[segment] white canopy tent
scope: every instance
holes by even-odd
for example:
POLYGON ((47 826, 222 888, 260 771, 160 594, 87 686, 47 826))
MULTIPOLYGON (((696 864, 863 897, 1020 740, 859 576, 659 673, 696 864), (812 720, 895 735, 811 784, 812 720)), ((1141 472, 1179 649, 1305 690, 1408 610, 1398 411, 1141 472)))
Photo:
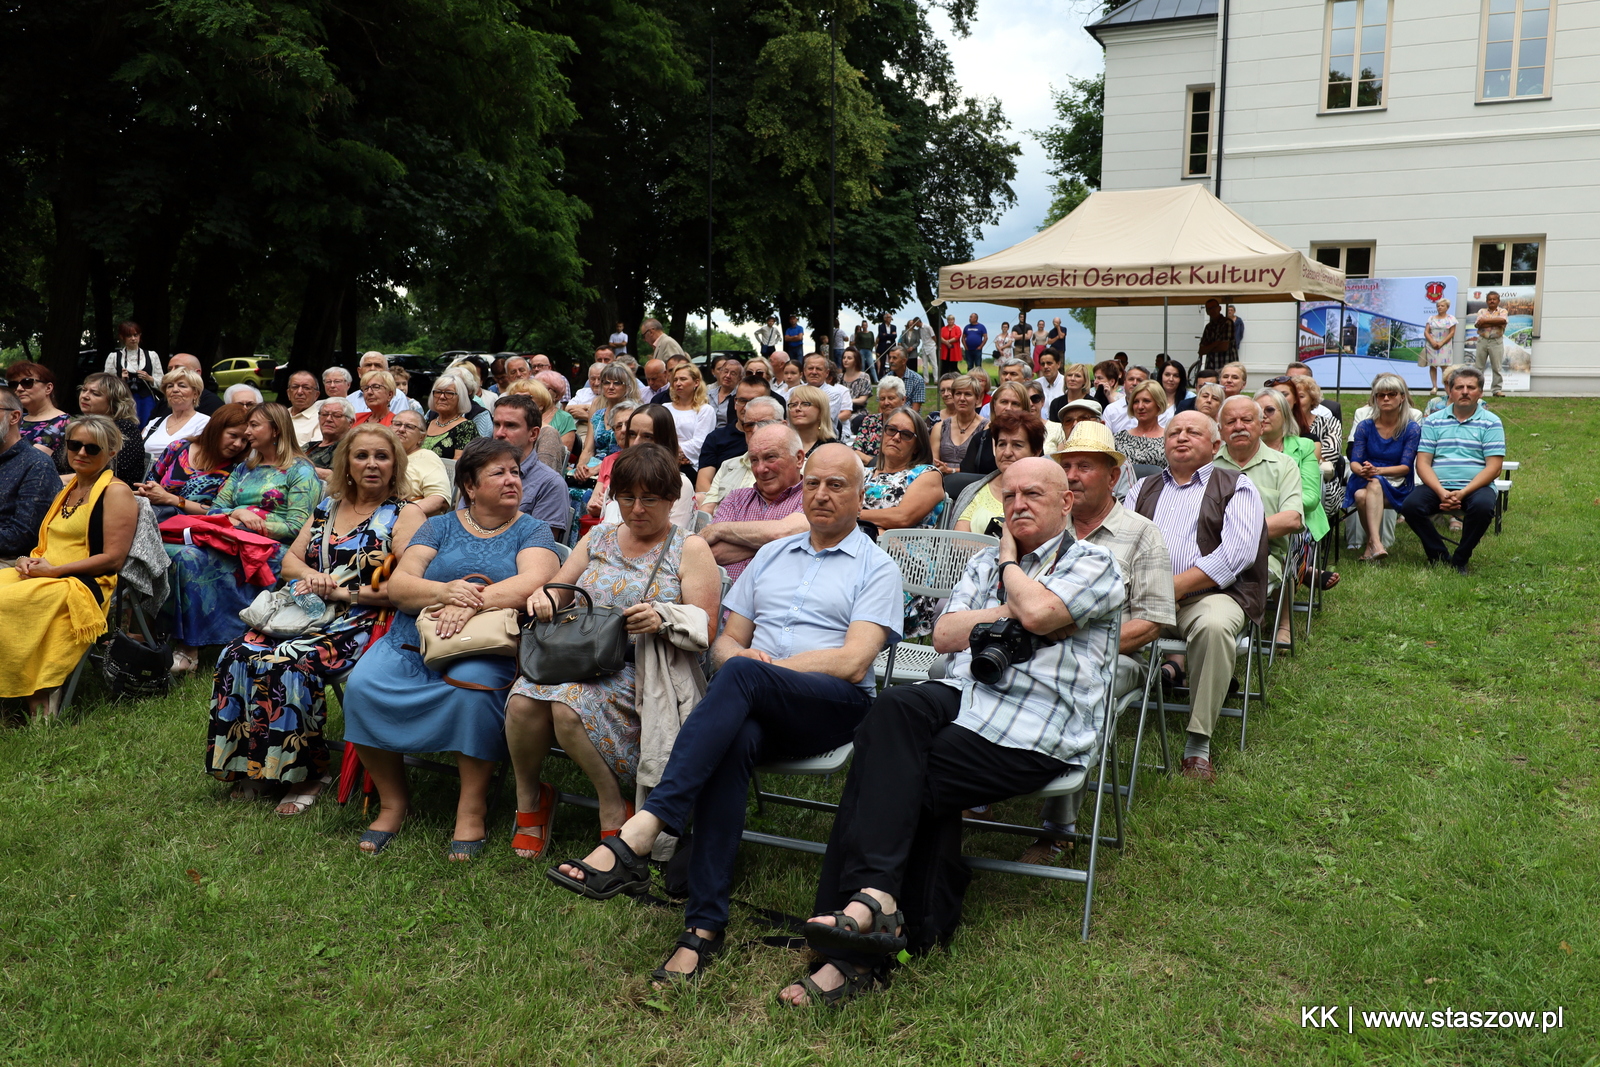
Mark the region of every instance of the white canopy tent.
POLYGON ((942 267, 938 294, 943 301, 976 301, 1017 308, 1022 317, 1043 308, 1196 305, 1213 298, 1232 303, 1285 302, 1311 299, 1344 301, 1344 274, 1282 244, 1240 216, 1200 185, 1094 194, 1061 221, 1016 245, 969 263, 942 267))

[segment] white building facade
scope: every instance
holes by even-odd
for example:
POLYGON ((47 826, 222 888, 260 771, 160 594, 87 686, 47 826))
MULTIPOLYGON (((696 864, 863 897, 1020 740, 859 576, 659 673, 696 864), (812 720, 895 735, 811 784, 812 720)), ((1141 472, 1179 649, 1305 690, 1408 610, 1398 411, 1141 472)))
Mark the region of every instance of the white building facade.
MULTIPOLYGON (((1281 241, 1357 277, 1453 276, 1459 280, 1458 319, 1491 287, 1534 293, 1531 389, 1544 394, 1600 394, 1600 338, 1586 308, 1600 296, 1600 4, 1591 0, 1134 0, 1089 28, 1106 50, 1106 88, 1102 188, 1116 191, 1203 182, 1244 217, 1281 241)), ((1280 373, 1297 352, 1296 308, 1291 305, 1241 305, 1247 325, 1241 356, 1252 371, 1280 373)), ((1122 349, 1142 363, 1163 347, 1162 309, 1106 309, 1098 313, 1097 347, 1102 354, 1122 349)), ((1205 315, 1187 307, 1171 309, 1166 336, 1173 355, 1191 363, 1205 315)))

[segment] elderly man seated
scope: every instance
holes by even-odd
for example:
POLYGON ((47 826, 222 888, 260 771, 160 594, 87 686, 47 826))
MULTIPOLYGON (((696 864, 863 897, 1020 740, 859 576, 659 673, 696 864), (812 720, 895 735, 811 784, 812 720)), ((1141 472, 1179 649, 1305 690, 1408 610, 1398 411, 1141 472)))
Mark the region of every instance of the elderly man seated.
POLYGON ((724 568, 732 580, 737 580, 758 550, 770 542, 802 532, 809 526, 802 509, 803 499, 801 472, 806 456, 798 434, 786 424, 770 424, 753 432, 748 455, 755 485, 731 491, 716 508, 712 524, 700 531, 718 564, 724 568))
POLYGON ((1418 484, 1401 504, 1400 512, 1423 545, 1429 565, 1446 563, 1465 576, 1473 551, 1486 532, 1494 514, 1496 495, 1492 485, 1504 466, 1505 434, 1501 418, 1480 405, 1483 386, 1482 372, 1473 367, 1461 367, 1448 385, 1451 405, 1424 418, 1414 467, 1418 484), (1462 519, 1463 527, 1459 544, 1453 555, 1432 523, 1433 516, 1442 512, 1462 519))
POLYGON ((755 481, 751 468, 751 458, 748 451, 750 439, 757 429, 772 423, 784 423, 785 413, 780 401, 776 397, 760 396, 747 402, 737 418, 737 426, 746 438, 746 451, 723 462, 704 490, 698 494, 697 509, 713 515, 723 499, 735 489, 752 486, 755 481))
POLYGON ((690 861, 686 929, 655 976, 660 982, 697 976, 723 946, 735 857, 744 827, 750 771, 759 762, 816 755, 848 742, 873 702, 872 662, 887 640, 898 640, 903 614, 900 575, 892 559, 856 528, 866 472, 848 448, 832 443, 819 448, 806 463, 803 488, 807 531, 764 545, 724 601, 729 617, 710 654, 718 670, 703 698, 683 723, 661 780, 640 811, 584 859, 550 868, 549 879, 567 889, 598 901, 650 887, 648 856, 659 832, 681 833, 693 819, 695 835, 690 861))
POLYGON ((1191 713, 1181 770, 1185 777, 1212 782, 1216 775, 1210 757, 1210 739, 1233 676, 1238 638, 1249 621, 1263 622, 1267 603, 1269 548, 1261 494, 1248 476, 1221 468, 1214 462, 1221 445, 1221 432, 1210 418, 1192 410, 1176 415, 1166 429, 1164 440, 1168 469, 1140 481, 1126 498, 1125 507, 1158 525, 1171 558, 1178 617, 1176 627, 1165 628, 1166 635, 1181 637, 1187 644, 1186 665, 1174 661, 1161 667, 1171 685, 1189 684, 1191 713))
MULTIPOLYGON (((709 489, 722 464, 743 454, 748 450, 747 429, 742 428, 744 407, 752 400, 764 396, 773 396, 771 383, 761 376, 746 375, 736 388, 730 403, 734 410, 733 419, 708 434, 699 453, 695 492, 703 493, 709 489)), ((778 398, 780 413, 777 418, 785 418, 786 404, 778 398)))
MULTIPOLYGON (((1116 449, 1110 429, 1096 422, 1080 422, 1054 457, 1064 470, 1074 499, 1071 516, 1073 534, 1079 541, 1107 548, 1115 556, 1124 586, 1125 597, 1119 637, 1119 658, 1114 691, 1117 697, 1140 687, 1144 676, 1143 664, 1135 658, 1136 653, 1177 621, 1170 556, 1159 529, 1153 522, 1124 508, 1113 495, 1122 468, 1129 466, 1126 457, 1116 449)), ((1066 834, 1074 833, 1081 793, 1047 800, 1043 814, 1043 827, 1066 834)), ((1046 863, 1063 849, 1058 840, 1047 837, 1036 840, 1020 857, 1021 862, 1046 863)))
POLYGON ((1000 545, 974 555, 934 629, 934 648, 955 655, 946 679, 889 688, 879 697, 855 737, 855 753, 823 862, 814 917, 803 929, 825 962, 779 995, 790 1004, 840 1004, 883 981, 889 961, 906 946, 926 948, 949 937, 957 920, 965 881, 959 858, 961 812, 967 808, 1039 790, 1074 765, 1086 766, 1095 748, 1115 670, 1124 590, 1111 550, 1074 539, 1067 527, 1074 500, 1062 467, 1044 458, 1024 458, 1007 469, 1001 485, 1006 521, 1000 545))
MULTIPOLYGON (((1241 394, 1227 399, 1219 413, 1225 448, 1216 456, 1215 463, 1221 469, 1241 472, 1247 476, 1260 494, 1270 547, 1269 576, 1273 585, 1282 582, 1293 536, 1305 529, 1303 486, 1299 465, 1291 456, 1262 443, 1263 421, 1262 409, 1254 399, 1241 394)), ((1278 622, 1277 642, 1288 645, 1291 620, 1287 612, 1278 622)))

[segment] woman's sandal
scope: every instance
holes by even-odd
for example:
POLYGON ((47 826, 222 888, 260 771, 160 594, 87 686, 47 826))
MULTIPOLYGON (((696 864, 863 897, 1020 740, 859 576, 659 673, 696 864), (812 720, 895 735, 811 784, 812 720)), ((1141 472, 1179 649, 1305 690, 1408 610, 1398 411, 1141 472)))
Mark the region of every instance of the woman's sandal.
POLYGON ((398 831, 393 832, 368 829, 361 834, 358 845, 359 850, 364 856, 375 857, 386 849, 397 835, 398 831), (369 844, 374 845, 370 849, 362 847, 369 844))
MULTIPOLYGON (((625 805, 624 824, 634 816, 635 812, 634 806, 630 803, 625 801, 625 805)), ((615 837, 620 834, 620 827, 615 830, 608 830, 602 829, 600 833, 600 839, 615 837)))
POLYGON ((875 968, 861 973, 851 964, 836 960, 825 959, 797 983, 805 992, 808 998, 808 1004, 797 1007, 819 1006, 837 1008, 883 984, 875 968), (828 990, 821 989, 815 982, 813 975, 823 967, 831 964, 843 975, 844 981, 838 986, 828 990))
POLYGON ((834 925, 811 922, 804 923, 803 932, 809 944, 820 952, 828 950, 891 956, 903 950, 908 942, 903 931, 904 921, 903 912, 886 913, 878 900, 868 894, 859 892, 850 897, 850 903, 862 903, 871 913, 871 926, 864 931, 855 918, 842 910, 832 913, 834 925))
POLYGON ((174 651, 170 674, 179 677, 195 672, 199 665, 199 658, 180 651, 174 651))
POLYGON ((603 838, 600 844, 613 852, 617 863, 609 870, 598 870, 581 860, 574 859, 547 869, 547 877, 556 885, 593 900, 607 900, 621 893, 635 894, 650 889, 651 877, 647 857, 638 855, 618 836, 603 838), (585 878, 581 881, 561 872, 560 866, 576 867, 584 873, 585 878))
POLYGON ((690 930, 685 930, 678 938, 660 967, 651 972, 650 978, 657 982, 693 982, 699 979, 708 965, 726 946, 726 931, 720 931, 712 938, 704 938, 690 930), (697 963, 691 972, 667 971, 666 966, 681 947, 697 954, 697 963))
POLYGON ((303 814, 310 806, 314 805, 331 782, 331 776, 324 775, 312 783, 320 787, 313 792, 304 791, 304 787, 299 791, 293 791, 294 787, 283 795, 275 812, 279 816, 291 817, 303 814), (288 806, 293 810, 282 810, 288 806))
POLYGON ((546 783, 540 783, 539 808, 533 812, 516 811, 515 816, 516 831, 511 841, 511 847, 518 858, 532 860, 541 858, 551 837, 558 794, 554 787, 546 783), (542 829, 542 835, 536 838, 524 830, 542 829))
POLYGON ((487 843, 487 835, 483 838, 474 841, 452 840, 445 854, 446 860, 452 862, 468 862, 476 860, 482 853, 487 843))
POLYGON ((1331 590, 1339 583, 1341 575, 1337 572, 1329 571, 1316 571, 1313 576, 1318 588, 1323 591, 1331 590))

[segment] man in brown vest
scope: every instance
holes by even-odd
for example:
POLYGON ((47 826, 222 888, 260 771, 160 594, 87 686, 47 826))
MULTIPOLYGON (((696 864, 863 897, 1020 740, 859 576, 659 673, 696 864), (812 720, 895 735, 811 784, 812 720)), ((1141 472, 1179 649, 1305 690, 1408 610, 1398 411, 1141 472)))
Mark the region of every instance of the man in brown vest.
POLYGON ((1174 661, 1162 667, 1168 681, 1181 683, 1188 668, 1191 712, 1182 769, 1184 776, 1208 782, 1216 777, 1210 758, 1210 738, 1233 676, 1238 638, 1250 620, 1260 623, 1265 613, 1269 554, 1261 495, 1247 476, 1213 466, 1222 441, 1217 423, 1197 411, 1176 414, 1164 433, 1167 469, 1140 481, 1128 494, 1125 506, 1159 526, 1171 557, 1178 625, 1166 628, 1166 636, 1179 636, 1187 643, 1187 664, 1174 661))

